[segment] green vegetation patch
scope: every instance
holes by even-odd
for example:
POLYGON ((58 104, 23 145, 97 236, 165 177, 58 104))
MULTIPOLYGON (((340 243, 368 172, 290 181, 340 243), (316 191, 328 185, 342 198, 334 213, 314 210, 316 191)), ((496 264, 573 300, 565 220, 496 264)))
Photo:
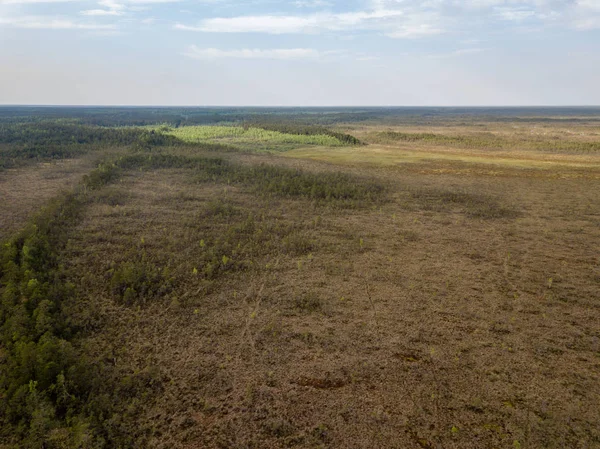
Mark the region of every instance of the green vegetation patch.
POLYGON ((264 129, 259 127, 225 126, 187 126, 183 127, 166 129, 165 126, 159 129, 166 134, 173 136, 185 142, 192 143, 197 143, 209 140, 231 139, 235 139, 241 142, 256 142, 274 144, 313 145, 330 146, 340 146, 346 144, 337 137, 323 133, 324 134, 304 134, 288 133, 277 130, 264 129))

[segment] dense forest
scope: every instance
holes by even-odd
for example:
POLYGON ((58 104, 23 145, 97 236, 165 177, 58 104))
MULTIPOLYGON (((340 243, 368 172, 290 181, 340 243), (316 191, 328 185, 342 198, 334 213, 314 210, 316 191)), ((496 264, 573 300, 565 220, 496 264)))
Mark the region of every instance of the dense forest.
POLYGON ((439 121, 443 120, 520 121, 526 122, 578 120, 598 120, 599 107, 532 107, 528 108, 468 107, 332 107, 309 108, 209 107, 68 107, 36 106, 0 106, 0 123, 23 122, 37 122, 50 119, 66 119, 89 125, 108 126, 141 126, 165 123, 176 126, 225 123, 262 122, 291 122, 305 126, 319 125, 324 126, 340 123, 364 122, 373 121, 393 122, 404 121, 425 123, 429 120, 439 121))

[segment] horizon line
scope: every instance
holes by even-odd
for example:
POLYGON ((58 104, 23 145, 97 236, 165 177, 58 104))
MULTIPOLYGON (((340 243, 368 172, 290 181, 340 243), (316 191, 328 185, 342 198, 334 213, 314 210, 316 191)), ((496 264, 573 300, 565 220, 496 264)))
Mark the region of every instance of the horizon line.
POLYGON ((54 107, 58 108, 63 107, 79 107, 116 108, 126 107, 141 108, 600 108, 600 104, 596 105, 558 104, 533 104, 495 105, 491 104, 487 105, 359 105, 361 104, 353 105, 238 105, 234 104, 228 105, 194 105, 176 104, 172 105, 160 104, 52 104, 16 103, 13 104, 5 103, 0 103, 0 108, 11 107, 54 107))

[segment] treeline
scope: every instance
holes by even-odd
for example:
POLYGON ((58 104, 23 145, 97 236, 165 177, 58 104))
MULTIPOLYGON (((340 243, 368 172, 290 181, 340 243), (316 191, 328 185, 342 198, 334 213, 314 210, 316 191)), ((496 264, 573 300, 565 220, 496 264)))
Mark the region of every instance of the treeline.
POLYGON ((241 107, 236 108, 226 107, 201 108, 187 107, 34 107, 16 107, 0 107, 0 123, 21 123, 63 119, 75 121, 82 124, 104 126, 108 127, 117 126, 142 126, 166 123, 176 127, 194 125, 212 125, 222 123, 242 123, 247 120, 274 119, 288 121, 297 121, 303 123, 316 123, 324 125, 338 122, 361 121, 366 119, 379 117, 382 113, 387 114, 384 109, 352 108, 289 108, 241 107))
POLYGON ((280 121, 247 121, 243 124, 245 128, 254 127, 261 128, 266 130, 275 131, 288 134, 303 135, 327 135, 335 138, 347 145, 359 145, 363 143, 357 138, 349 134, 334 131, 322 126, 280 121))
POLYGON ((0 307, 0 342, 2 354, 0 361, 0 442, 27 448, 54 448, 97 447, 102 438, 92 438, 94 421, 110 410, 110 406, 98 407, 98 399, 90 396, 105 379, 96 368, 88 365, 71 341, 80 332, 70 324, 68 303, 74 299, 74 286, 64 279, 58 254, 67 242, 70 228, 76 223, 88 193, 101 187, 116 177, 115 166, 105 163, 87 177, 76 191, 52 202, 19 234, 3 245, 0 251, 0 289, 2 296, 0 307))
POLYGON ((44 121, 35 123, 0 124, 0 144, 6 144, 30 146, 77 145, 101 145, 124 146, 138 143, 154 145, 164 145, 178 143, 176 138, 164 134, 133 127, 119 127, 111 128, 88 125, 64 121, 44 121))
POLYGON ((35 123, 0 124, 0 169, 14 167, 27 160, 37 160, 60 159, 75 157, 98 148, 131 146, 141 149, 156 146, 181 144, 180 140, 173 136, 151 130, 136 128, 106 128, 98 126, 91 126, 63 121, 44 121, 35 123))
POLYGON ((352 123, 368 121, 382 121, 394 123, 418 120, 421 125, 425 121, 443 122, 448 120, 519 121, 580 121, 600 120, 600 108, 588 107, 566 107, 546 108, 540 107, 518 108, 420 107, 315 107, 301 108, 287 107, 283 108, 257 107, 61 107, 5 106, 0 108, 0 123, 19 123, 63 119, 73 120, 83 124, 105 126, 142 126, 168 123, 172 126, 180 126, 227 123, 242 123, 246 121, 276 121, 293 122, 301 124, 327 126, 339 123, 352 123))

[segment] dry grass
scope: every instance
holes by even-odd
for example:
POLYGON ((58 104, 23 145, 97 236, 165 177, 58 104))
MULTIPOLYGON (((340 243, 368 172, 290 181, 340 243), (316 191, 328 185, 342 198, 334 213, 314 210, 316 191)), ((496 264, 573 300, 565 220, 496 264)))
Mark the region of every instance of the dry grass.
POLYGON ((71 189, 94 165, 91 157, 44 163, 38 165, 6 170, 0 173, 0 197, 2 204, 0 212, 0 242, 24 226, 27 221, 28 217, 61 191, 71 189))
POLYGON ((154 447, 581 447, 598 442, 598 317, 598 243, 600 239, 598 189, 581 180, 555 181, 517 178, 487 179, 405 173, 395 201, 375 210, 344 212, 313 208, 308 201, 258 200, 243 188, 192 183, 186 171, 156 171, 128 177, 118 188, 124 200, 101 198, 89 211, 67 256, 93 318, 103 322, 85 343, 103 360, 114 360, 122 376, 152 371, 162 387, 128 425, 142 430, 144 445, 154 447), (307 251, 286 251, 284 243, 256 256, 256 267, 207 280, 195 275, 201 240, 207 241, 250 212, 299 230, 309 243, 307 251), (139 309, 117 304, 106 287, 106 273, 127 255, 144 249, 157 266, 169 266, 175 290, 139 309), (481 218, 471 212, 489 201, 520 213, 481 218))
POLYGON ((501 173, 517 169, 527 171, 551 171, 554 177, 564 174, 568 176, 573 172, 600 179, 600 153, 596 150, 588 152, 587 147, 598 145, 600 130, 595 122, 573 125, 549 125, 542 123, 524 125, 520 123, 476 123, 466 124, 428 125, 364 126, 356 125, 339 127, 341 131, 352 133, 369 146, 336 148, 316 147, 295 149, 285 153, 286 156, 345 164, 395 167, 408 164, 454 165, 458 163, 478 166, 489 174, 501 173), (384 138, 388 134, 409 137, 415 135, 415 139, 404 139, 384 138))

